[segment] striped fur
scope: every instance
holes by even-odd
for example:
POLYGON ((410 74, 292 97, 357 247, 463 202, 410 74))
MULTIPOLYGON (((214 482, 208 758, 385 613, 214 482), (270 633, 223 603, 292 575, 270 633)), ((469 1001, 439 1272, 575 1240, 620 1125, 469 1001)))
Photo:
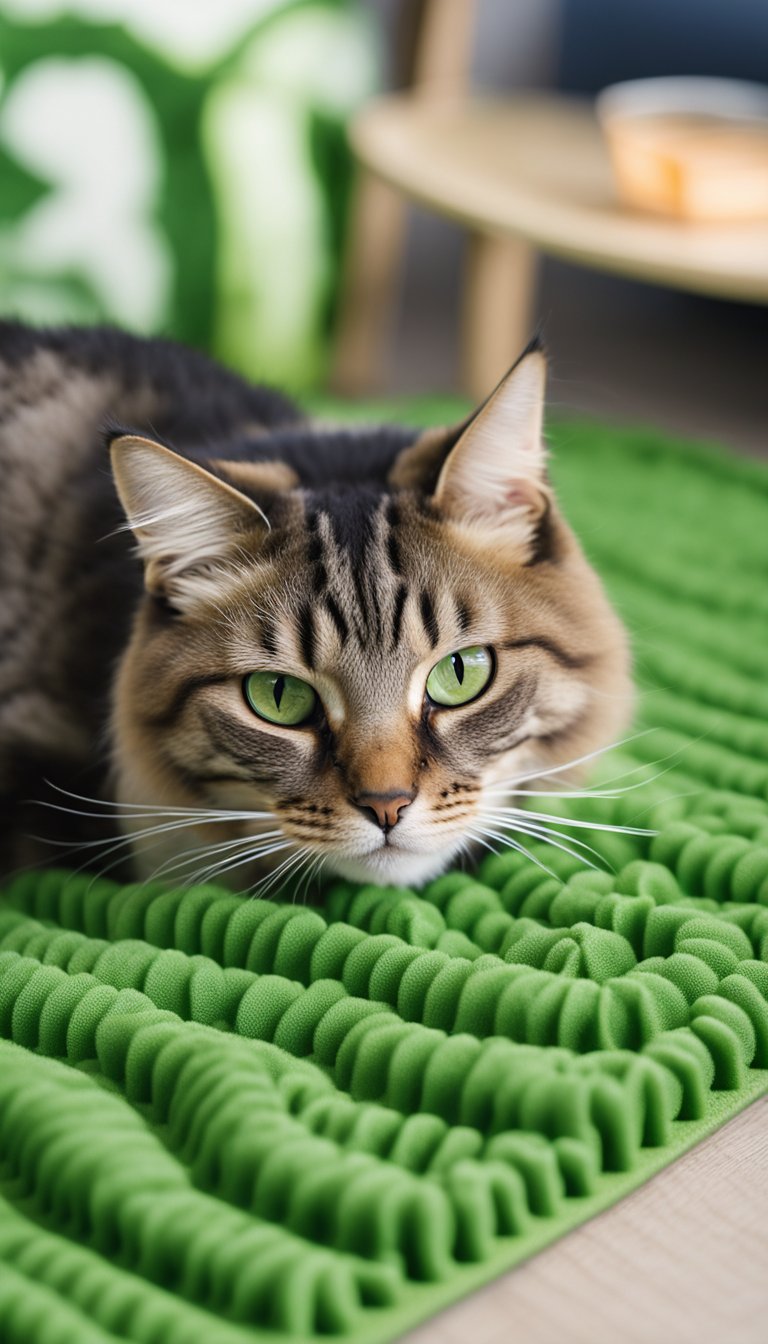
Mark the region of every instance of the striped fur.
POLYGON ((555 765, 610 742, 626 721, 631 697, 625 635, 550 492, 536 432, 514 480, 494 477, 494 399, 458 429, 419 433, 399 426, 336 430, 309 425, 293 405, 176 346, 105 332, 31 332, 14 324, 0 324, 0 615, 6 632, 0 650, 0 792, 13 829, 2 858, 5 868, 60 855, 26 836, 61 837, 61 818, 24 800, 55 801, 46 783, 100 800, 93 835, 114 838, 119 812, 132 871, 145 877, 163 867, 191 879, 215 851, 243 859, 220 872, 238 888, 249 887, 286 855, 254 857, 264 832, 331 871, 378 882, 419 882, 451 861, 470 836, 486 792, 495 782, 555 765), (314 685, 321 708, 305 726, 288 730, 255 717, 243 695, 244 677, 258 669, 288 672, 314 685), (426 675, 442 656, 475 643, 494 649, 495 675, 487 691, 466 707, 440 710, 425 697, 426 675), (406 796, 411 802, 390 834, 353 800, 369 795, 406 796), (108 470, 103 427, 115 455, 117 481, 145 563, 145 587, 108 470), (162 470, 153 475, 136 464, 163 449, 162 470), (475 492, 471 454, 483 451, 484 463, 475 492), (141 494, 143 506, 131 517, 131 500, 141 494))

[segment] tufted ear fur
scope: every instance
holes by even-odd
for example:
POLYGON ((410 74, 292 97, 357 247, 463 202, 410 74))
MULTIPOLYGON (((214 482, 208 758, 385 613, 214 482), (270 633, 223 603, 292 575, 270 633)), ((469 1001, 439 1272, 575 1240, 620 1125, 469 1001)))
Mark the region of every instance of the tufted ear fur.
POLYGON ((549 492, 546 476, 546 457, 542 434, 546 369, 544 354, 538 348, 528 351, 506 376, 468 424, 442 466, 434 493, 434 502, 445 515, 458 522, 496 532, 522 542, 528 541, 547 507, 549 492))
POLYGON ((461 425, 451 430, 429 430, 400 456, 390 478, 394 485, 425 491, 447 519, 497 538, 499 543, 531 547, 542 519, 549 509, 550 493, 546 472, 546 452, 542 432, 547 361, 537 340, 533 342, 478 410, 461 425))
POLYGON ((181 611, 213 594, 216 580, 236 567, 244 542, 269 531, 268 520, 254 501, 201 467, 153 441, 128 433, 112 440, 110 450, 116 488, 145 566, 145 586, 152 595, 162 597, 181 611))

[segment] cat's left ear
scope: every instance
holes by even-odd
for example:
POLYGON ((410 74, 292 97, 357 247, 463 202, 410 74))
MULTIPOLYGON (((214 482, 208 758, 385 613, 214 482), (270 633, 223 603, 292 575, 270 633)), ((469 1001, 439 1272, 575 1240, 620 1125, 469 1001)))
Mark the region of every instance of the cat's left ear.
POLYGON ((481 531, 503 543, 524 547, 533 541, 542 517, 547 513, 551 496, 546 471, 546 450, 542 436, 547 361, 537 340, 531 344, 478 410, 455 430, 429 431, 401 456, 391 477, 392 484, 426 491, 439 511, 449 520, 481 531))

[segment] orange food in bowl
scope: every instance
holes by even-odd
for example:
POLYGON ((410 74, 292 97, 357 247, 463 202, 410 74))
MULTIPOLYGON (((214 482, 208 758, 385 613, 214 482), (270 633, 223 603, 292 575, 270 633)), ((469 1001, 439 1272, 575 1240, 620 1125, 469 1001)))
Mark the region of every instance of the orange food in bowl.
POLYGON ((714 221, 768 219, 768 92, 739 82, 680 78, 637 81, 615 86, 600 95, 597 106, 621 198, 629 205, 687 220, 714 221))
POLYGON ((616 118, 606 123, 605 130, 620 193, 627 204, 692 220, 716 220, 768 218, 768 127, 702 117, 664 115, 657 117, 616 118))

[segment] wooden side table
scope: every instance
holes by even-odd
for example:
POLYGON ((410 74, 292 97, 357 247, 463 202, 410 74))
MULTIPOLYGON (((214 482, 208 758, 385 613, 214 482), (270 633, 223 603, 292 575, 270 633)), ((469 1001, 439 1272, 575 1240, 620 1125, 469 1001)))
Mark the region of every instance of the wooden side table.
POLYGON ((396 278, 397 260, 393 229, 400 229, 399 203, 406 197, 460 222, 468 229, 470 242, 464 286, 463 351, 465 389, 476 397, 486 394, 531 336, 536 254, 549 253, 574 263, 687 290, 759 303, 768 302, 768 224, 693 225, 628 211, 617 202, 607 153, 590 103, 549 94, 527 95, 508 100, 410 95, 387 96, 368 105, 352 125, 351 142, 363 171, 340 322, 335 383, 344 392, 367 391, 376 384, 385 336, 387 300, 396 278))

